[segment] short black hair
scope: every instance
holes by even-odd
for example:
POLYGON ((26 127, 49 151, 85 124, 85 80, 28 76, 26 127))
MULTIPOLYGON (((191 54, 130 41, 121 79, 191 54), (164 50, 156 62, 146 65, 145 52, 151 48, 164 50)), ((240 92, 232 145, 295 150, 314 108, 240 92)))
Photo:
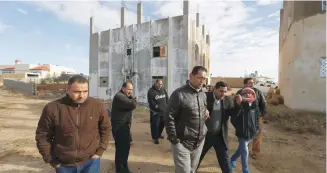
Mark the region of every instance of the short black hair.
POLYGON ((217 89, 221 87, 227 87, 227 83, 223 82, 224 81, 220 81, 215 84, 215 88, 217 89))
POLYGON ((122 84, 122 88, 126 88, 128 83, 132 85, 133 85, 131 81, 127 81, 122 84))
POLYGON ((246 78, 243 80, 243 84, 247 84, 249 80, 255 80, 253 78, 249 77, 250 78, 246 78))
POLYGON ((201 66, 195 66, 192 70, 191 74, 192 73, 194 75, 196 75, 201 71, 207 72, 207 69, 205 67, 201 66))
POLYGON ((68 86, 70 86, 74 83, 76 82, 82 84, 88 83, 88 78, 87 80, 84 76, 80 75, 75 75, 71 77, 70 77, 68 81, 68 86))

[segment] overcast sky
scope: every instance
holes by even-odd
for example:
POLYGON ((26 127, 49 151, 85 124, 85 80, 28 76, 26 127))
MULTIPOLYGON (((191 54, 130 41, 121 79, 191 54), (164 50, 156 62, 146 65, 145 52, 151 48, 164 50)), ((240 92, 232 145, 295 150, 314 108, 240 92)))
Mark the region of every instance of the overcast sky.
MULTIPOLYGON (((89 29, 89 17, 93 14, 95 22, 96 30, 106 30, 110 28, 116 28, 120 26, 120 1, 85 1, 56 1, 48 2, 44 1, 28 2, 21 1, 5 2, 0 2, 0 64, 13 64, 15 59, 20 59, 22 63, 41 64, 50 63, 74 68, 80 72, 88 75, 89 29)), ((282 1, 237 1, 191 0, 190 7, 190 13, 195 20, 195 12, 200 11, 200 23, 206 25, 209 31, 211 40, 211 67, 213 76, 222 76, 237 77, 244 76, 245 70, 249 73, 257 70, 260 74, 278 79, 278 50, 279 10, 282 6, 282 1)), ((183 13, 183 1, 143 1, 144 15, 143 20, 146 21, 180 15, 183 13)), ((137 20, 136 11, 138 1, 126 1, 127 13, 127 24, 136 24, 137 20)))

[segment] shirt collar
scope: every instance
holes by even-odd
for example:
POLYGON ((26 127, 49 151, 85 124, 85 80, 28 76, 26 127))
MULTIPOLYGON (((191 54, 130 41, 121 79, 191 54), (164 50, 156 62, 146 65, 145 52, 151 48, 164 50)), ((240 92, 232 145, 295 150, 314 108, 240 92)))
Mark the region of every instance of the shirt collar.
POLYGON ((213 92, 213 95, 215 102, 219 102, 218 103, 223 99, 221 98, 222 99, 217 99, 214 93, 213 92))

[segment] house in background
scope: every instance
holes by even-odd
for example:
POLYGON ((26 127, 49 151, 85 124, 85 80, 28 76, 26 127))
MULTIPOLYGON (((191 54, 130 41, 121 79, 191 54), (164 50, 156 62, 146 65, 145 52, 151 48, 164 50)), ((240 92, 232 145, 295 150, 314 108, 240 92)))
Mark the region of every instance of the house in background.
POLYGON ((0 70, 0 75, 11 74, 24 74, 26 80, 27 79, 41 79, 49 77, 57 77, 61 75, 62 73, 67 74, 74 74, 76 73, 74 69, 70 68, 68 68, 56 65, 46 64, 40 65, 42 64, 22 64, 20 60, 16 60, 14 65, 2 65, 2 67, 6 67, 1 69, 0 70))
POLYGON ((326 112, 326 11, 325 4, 320 1, 284 1, 283 5, 283 9, 280 10, 280 23, 279 46, 279 79, 278 84, 285 101, 285 105, 293 109, 311 110, 312 111, 326 112))

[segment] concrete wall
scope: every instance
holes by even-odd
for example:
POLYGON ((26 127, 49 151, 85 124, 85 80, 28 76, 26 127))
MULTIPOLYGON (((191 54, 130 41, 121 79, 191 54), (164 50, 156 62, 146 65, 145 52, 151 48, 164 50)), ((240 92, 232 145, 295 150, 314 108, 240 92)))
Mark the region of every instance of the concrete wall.
POLYGON ((39 66, 35 64, 16 64, 14 65, 15 67, 15 73, 24 73, 29 72, 29 69, 39 66))
POLYGON ((211 77, 211 83, 209 83, 213 86, 217 83, 215 82, 223 81, 228 84, 231 88, 242 88, 244 87, 243 82, 244 78, 240 78, 224 77, 211 77))
POLYGON ((29 94, 34 94, 34 84, 32 83, 28 83, 22 82, 18 80, 10 79, 4 79, 3 82, 4 87, 11 89, 15 89, 23 92, 29 94))
MULTIPOLYGON (((280 32, 284 33, 280 38, 279 67, 279 79, 278 83, 287 106, 293 109, 300 109, 324 112, 326 111, 326 78, 320 76, 320 59, 326 56, 326 13, 321 14, 319 10, 315 15, 311 15, 314 13, 310 10, 309 16, 301 19, 298 16, 296 21, 291 21, 290 27, 285 27, 285 21, 281 21, 281 27, 280 32)), ((284 8, 281 13, 285 20, 285 15, 286 14, 290 14, 289 10, 293 8, 284 8)), ((307 9, 311 9, 310 7, 306 6, 307 9)), ((308 5, 307 2, 304 3, 308 5)))
POLYGON ((17 73, 19 74, 13 73, 9 73, 11 74, 2 74, 0 77, 0 83, 4 82, 3 81, 3 79, 7 78, 12 79, 20 79, 25 78, 25 74, 23 73, 17 73))
POLYGON ((98 33, 92 33, 90 37, 90 96, 97 97, 101 99, 112 99, 115 93, 119 91, 124 80, 129 76, 129 80, 133 81, 134 87, 134 95, 139 97, 140 102, 147 102, 147 91, 153 84, 152 76, 163 76, 167 90, 169 95, 176 89, 185 83, 194 65, 208 65, 208 61, 204 59, 209 57, 208 49, 206 46, 205 36, 202 35, 201 27, 192 27, 188 15, 183 15, 144 23, 135 25, 126 26, 122 28, 112 29, 98 33), (153 57, 153 47, 157 46, 165 46, 168 56, 164 57, 153 57), (199 56, 195 62, 194 46, 196 45, 199 47, 199 56), (131 55, 127 55, 127 49, 131 49, 131 55), (198 39, 194 33, 190 36, 193 31, 198 33, 198 39), (111 95, 106 94, 107 89, 111 91, 111 95), (109 83, 105 85, 103 82, 105 80, 109 83), (130 72, 135 72, 130 76, 130 72))

